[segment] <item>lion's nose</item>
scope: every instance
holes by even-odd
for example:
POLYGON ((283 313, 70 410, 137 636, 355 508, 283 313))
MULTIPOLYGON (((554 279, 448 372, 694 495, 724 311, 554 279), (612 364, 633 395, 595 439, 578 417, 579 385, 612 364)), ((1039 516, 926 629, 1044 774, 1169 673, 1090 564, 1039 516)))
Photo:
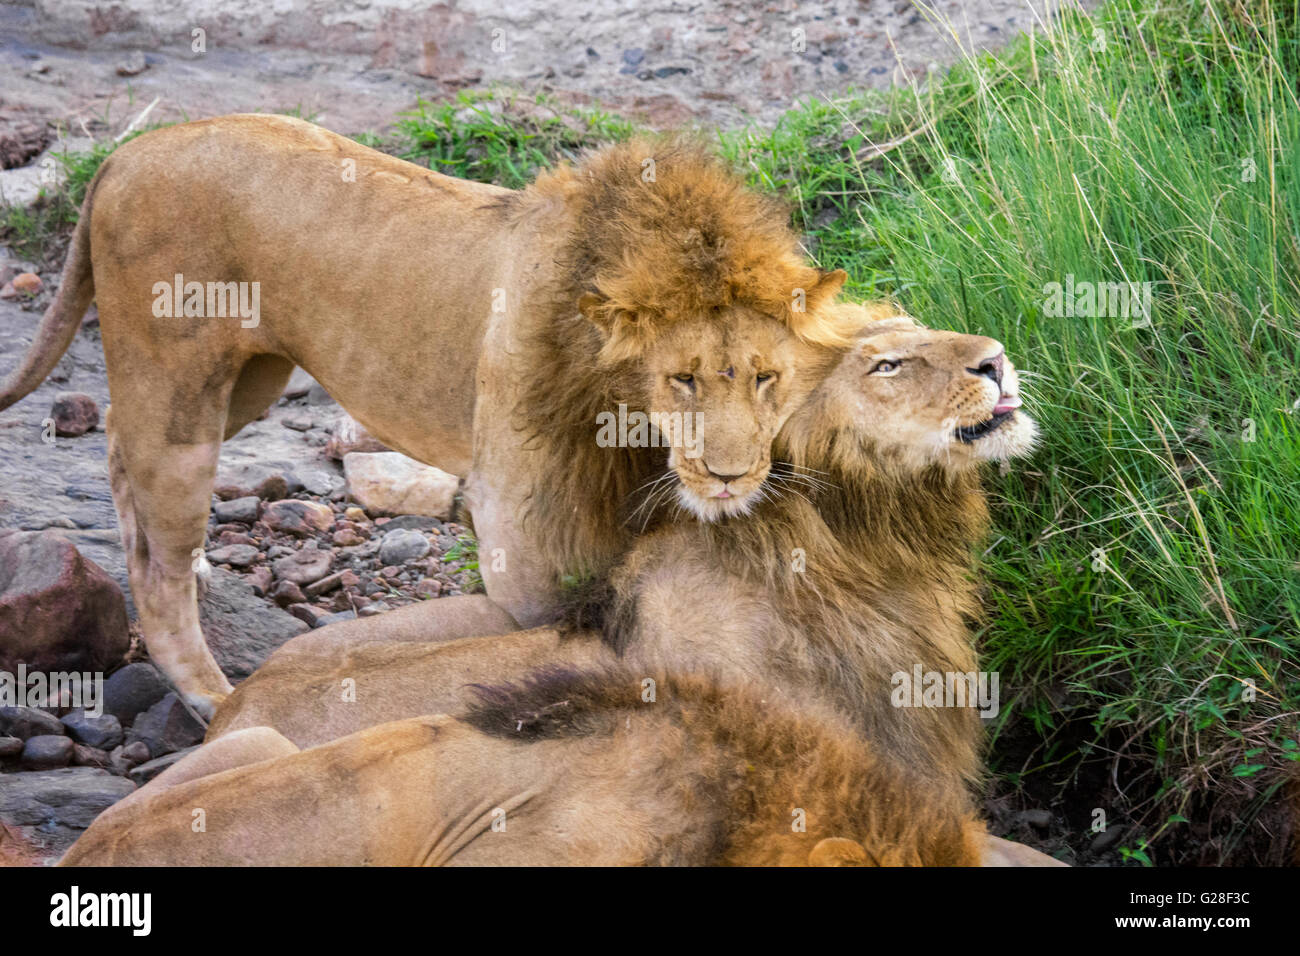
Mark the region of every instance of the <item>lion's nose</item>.
POLYGON ((715 472, 711 469, 706 469, 711 476, 725 483, 733 481, 743 477, 747 472, 743 472, 738 474, 722 474, 715 472))
POLYGON ((1000 352, 995 356, 981 362, 977 368, 966 369, 973 374, 989 378, 1000 387, 1002 381, 1005 362, 1005 352, 1000 352))

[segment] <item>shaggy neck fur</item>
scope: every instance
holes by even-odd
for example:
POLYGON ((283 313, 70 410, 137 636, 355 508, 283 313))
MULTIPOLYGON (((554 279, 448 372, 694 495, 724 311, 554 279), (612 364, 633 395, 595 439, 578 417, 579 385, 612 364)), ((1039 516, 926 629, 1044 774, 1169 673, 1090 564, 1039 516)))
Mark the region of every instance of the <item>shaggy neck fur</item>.
POLYGON ((719 638, 752 645, 734 657, 747 672, 735 675, 746 681, 760 679, 782 689, 828 703, 846 713, 879 748, 925 776, 969 783, 979 780, 981 725, 974 707, 893 707, 891 675, 914 670, 969 673, 977 667, 967 625, 978 609, 972 573, 972 547, 987 525, 987 510, 975 476, 933 470, 909 476, 883 461, 846 431, 819 425, 815 409, 786 428, 781 450, 792 465, 814 470, 827 487, 784 491, 746 518, 706 525, 678 520, 639 540, 613 578, 602 634, 618 652, 665 665, 686 663, 675 630, 647 622, 646 594, 710 592, 719 638), (796 555, 803 555, 803 570, 795 570, 796 555))

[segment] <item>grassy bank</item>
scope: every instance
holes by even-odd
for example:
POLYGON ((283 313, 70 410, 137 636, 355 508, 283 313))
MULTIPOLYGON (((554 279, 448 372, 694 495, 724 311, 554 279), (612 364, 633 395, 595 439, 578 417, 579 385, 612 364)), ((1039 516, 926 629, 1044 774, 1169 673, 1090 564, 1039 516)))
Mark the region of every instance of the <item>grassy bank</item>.
MULTIPOLYGON (((986 667, 1000 671, 1004 699, 992 751, 993 790, 1017 806, 1054 808, 1053 839, 1087 859, 1098 811, 1123 833, 1115 847, 1141 863, 1280 862, 1288 837, 1284 798, 1300 767, 1300 318, 1300 4, 1117 0, 1088 16, 1072 13, 994 57, 975 58, 917 88, 800 104, 774 128, 723 133, 720 147, 762 187, 787 196, 820 264, 849 269, 857 296, 890 294, 931 325, 993 334, 1026 370, 1027 406, 1043 426, 1044 444, 1030 464, 993 481, 996 526, 985 558, 989 615, 981 637, 986 667), (1106 294, 1101 304, 1081 292, 1093 287, 1106 294), (1075 294, 1054 302, 1056 285, 1075 294)), ((451 174, 520 186, 539 168, 593 143, 629 135, 633 126, 604 114, 555 108, 532 98, 469 97, 402 116, 393 134, 368 142, 451 174)), ((76 158, 76 182, 94 165, 76 158)))

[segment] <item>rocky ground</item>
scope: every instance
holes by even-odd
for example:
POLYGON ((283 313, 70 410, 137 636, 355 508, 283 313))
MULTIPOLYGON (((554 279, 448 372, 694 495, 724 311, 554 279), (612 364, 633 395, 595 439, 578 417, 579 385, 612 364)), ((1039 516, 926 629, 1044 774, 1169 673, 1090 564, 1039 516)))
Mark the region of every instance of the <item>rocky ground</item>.
MULTIPOLYGON (((0 201, 23 206, 47 185, 50 147, 84 150, 139 125, 244 111, 295 111, 343 133, 381 132, 418 99, 445 100, 460 90, 502 85, 551 95, 561 103, 595 104, 657 126, 771 124, 798 99, 860 87, 914 82, 967 48, 995 45, 1039 19, 1025 0, 942 0, 923 8, 901 0, 662 3, 610 0, 574 5, 532 0, 506 5, 467 0, 448 5, 376 0, 331 5, 319 0, 206 4, 202 23, 190 23, 185 5, 156 0, 0 0, 0 201), (205 50, 192 49, 193 28, 205 29, 205 50)), ((17 664, 109 672, 102 718, 68 707, 0 708, 0 863, 51 862, 104 809, 198 744, 203 729, 149 662, 140 647, 106 470, 102 413, 109 399, 96 315, 92 310, 54 373, 36 392, 0 415, 0 672, 17 664), (17 633, 57 651, 51 658, 15 651, 17 633)), ((206 636, 224 670, 237 682, 287 639, 323 623, 476 588, 472 541, 453 517, 455 479, 380 448, 300 369, 275 407, 224 445, 205 550, 212 571, 200 611, 206 636)), ((65 234, 49 243, 41 261, 23 262, 0 247, 0 373, 17 365, 60 278, 65 234)), ((1043 822, 1007 806, 989 811, 1030 838, 1043 822)))

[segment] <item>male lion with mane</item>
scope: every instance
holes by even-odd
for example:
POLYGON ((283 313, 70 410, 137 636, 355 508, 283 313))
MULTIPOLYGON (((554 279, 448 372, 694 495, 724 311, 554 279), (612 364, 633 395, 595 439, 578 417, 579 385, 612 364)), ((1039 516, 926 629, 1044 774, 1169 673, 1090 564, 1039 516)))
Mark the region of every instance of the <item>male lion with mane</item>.
MULTIPOLYGON (((198 619, 194 556, 201 556, 220 445, 279 398, 295 364, 307 370, 363 425, 391 448, 465 478, 464 496, 484 553, 505 556, 482 566, 488 596, 523 626, 547 620, 564 573, 598 573, 627 547, 627 497, 663 466, 655 448, 600 448, 593 440, 598 414, 619 408, 698 415, 703 454, 667 451, 683 504, 706 521, 751 509, 769 469, 770 444, 785 415, 847 335, 828 311, 845 273, 822 273, 804 263, 782 207, 748 189, 700 145, 643 139, 609 148, 551 172, 521 192, 443 176, 287 116, 234 115, 156 130, 122 146, 108 157, 88 188, 59 289, 22 364, 0 385, 0 410, 37 387, 69 345, 92 298, 98 303, 111 400, 107 418, 110 478, 143 636, 150 655, 194 707, 208 715, 232 689, 204 642, 198 619), (256 316, 206 315, 202 289, 256 288, 256 316), (168 306, 174 284, 181 315, 168 306)), ((511 617, 489 608, 483 618, 509 627, 511 617)))
MULTIPOLYGON (((774 699, 834 706, 849 716, 876 748, 944 786, 974 784, 980 773, 981 723, 973 707, 894 707, 891 677, 920 665, 926 671, 968 675, 978 668, 967 624, 981 615, 971 555, 988 522, 978 465, 1028 454, 1036 435, 1033 421, 1020 410, 1018 376, 999 342, 985 337, 922 329, 902 316, 874 323, 790 418, 777 439, 779 464, 769 479, 768 495, 748 518, 705 523, 689 516, 668 517, 636 540, 603 589, 577 595, 579 604, 598 611, 595 631, 550 629, 434 643, 437 607, 410 609, 315 631, 283 646, 217 711, 208 740, 240 728, 269 725, 299 746, 309 746, 388 720, 435 712, 456 713, 468 704, 467 686, 505 682, 546 663, 594 666, 613 653, 655 669, 708 671, 738 683, 766 685, 774 699), (354 681, 355 695, 341 699, 344 680, 354 681)), ((836 307, 865 319, 883 311, 836 307)))

